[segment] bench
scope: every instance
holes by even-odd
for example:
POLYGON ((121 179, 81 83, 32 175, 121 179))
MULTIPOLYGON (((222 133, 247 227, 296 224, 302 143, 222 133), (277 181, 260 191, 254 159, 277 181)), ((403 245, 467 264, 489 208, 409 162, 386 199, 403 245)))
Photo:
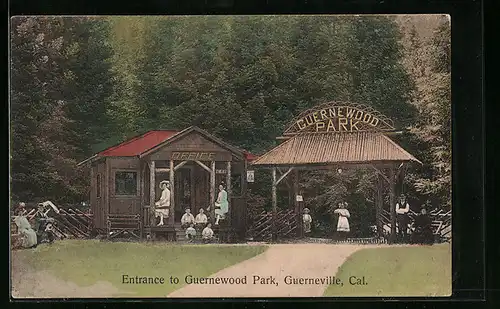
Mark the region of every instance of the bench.
POLYGON ((112 214, 107 215, 107 239, 117 238, 119 236, 123 236, 128 235, 138 239, 142 239, 142 226, 141 219, 140 215, 134 215, 112 214))

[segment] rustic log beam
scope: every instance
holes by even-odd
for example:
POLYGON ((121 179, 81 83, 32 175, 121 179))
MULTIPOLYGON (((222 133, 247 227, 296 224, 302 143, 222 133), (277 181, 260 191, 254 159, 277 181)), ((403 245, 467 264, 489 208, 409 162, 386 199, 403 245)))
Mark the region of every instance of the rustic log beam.
POLYGON ((295 212, 297 217, 298 235, 299 237, 303 237, 304 233, 302 221, 302 213, 299 200, 298 202, 297 199, 297 195, 299 195, 299 173, 298 169, 294 169, 293 174, 293 184, 292 182, 293 189, 293 201, 295 208, 295 212))
POLYGON ((391 180, 378 168, 374 165, 371 165, 372 168, 387 181, 387 183, 391 184, 391 180))
POLYGON ((277 232, 277 226, 276 222, 277 218, 277 192, 276 188, 277 184, 276 177, 277 177, 276 172, 276 168, 273 168, 272 171, 272 209, 273 213, 272 220, 272 236, 273 240, 277 240, 276 230, 277 232))
POLYGON ((241 177, 241 195, 244 197, 246 197, 247 189, 247 176, 248 166, 248 162, 246 159, 243 164, 243 169, 241 177))
POLYGON ((377 234, 379 237, 383 236, 383 222, 382 218, 383 202, 383 180, 381 175, 377 175, 376 190, 375 207, 376 205, 376 218, 377 234))
POLYGON ((395 172, 394 168, 389 169, 390 190, 390 210, 391 228, 390 243, 394 243, 396 239, 396 208, 395 210, 396 199, 395 194, 396 196, 395 179, 395 172))
POLYGON ((155 172, 159 173, 163 172, 168 173, 166 172, 170 172, 170 169, 168 168, 155 168, 155 172))
POLYGON ((183 161, 180 163, 176 166, 175 165, 174 171, 176 171, 187 163, 189 161, 183 161))
POLYGON ((211 219, 213 225, 215 222, 215 186, 216 166, 216 162, 212 160, 211 165, 211 169, 209 169, 210 173, 210 201, 211 219))
POLYGON ((277 185, 291 172, 294 168, 292 167, 290 168, 286 171, 286 172, 282 174, 280 178, 276 181, 276 185, 277 185))
MULTIPOLYGON (((193 161, 195 162, 199 165, 204 169, 210 173, 212 173, 212 169, 208 167, 200 161, 197 160, 193 161)), ((214 171, 215 174, 215 168, 213 169, 214 171)))
POLYGON ((168 221, 173 225, 175 221, 174 222, 175 212, 175 186, 174 182, 175 178, 174 170, 175 172, 174 165, 174 160, 170 160, 170 172, 169 176, 170 188, 170 200, 171 198, 169 216, 168 221))
POLYGON ((145 217, 144 215, 146 214, 145 195, 145 171, 146 165, 143 164, 145 163, 141 163, 142 165, 140 180, 140 195, 141 219, 145 226, 145 217))
POLYGON ((147 220, 148 222, 148 226, 154 225, 153 222, 154 222, 154 218, 155 198, 155 189, 156 184, 155 179, 155 161, 151 161, 150 164, 150 207, 147 220))
POLYGON ((200 210, 195 210, 197 205, 196 199, 195 189, 195 170, 193 167, 195 166, 190 166, 190 173, 189 171, 190 179, 190 198, 191 210, 197 212, 200 210))
POLYGON ((232 211, 231 206, 232 206, 231 199, 232 194, 231 183, 231 161, 227 161, 226 166, 227 173, 226 176, 226 186, 228 205, 228 210, 227 219, 230 224, 231 219, 230 221, 232 211))

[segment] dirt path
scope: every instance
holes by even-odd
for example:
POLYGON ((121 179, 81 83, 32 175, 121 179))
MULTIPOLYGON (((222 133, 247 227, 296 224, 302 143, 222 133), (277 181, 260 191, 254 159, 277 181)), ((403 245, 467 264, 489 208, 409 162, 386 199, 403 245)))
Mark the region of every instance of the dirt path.
POLYGON ((372 247, 381 247, 381 245, 358 245, 302 244, 273 244, 265 253, 220 271, 209 277, 229 277, 238 278, 246 276, 247 280, 246 284, 221 284, 217 285, 203 284, 191 284, 173 292, 167 297, 184 297, 188 298, 207 297, 227 298, 232 297, 313 297, 322 296, 328 284, 288 285, 284 283, 284 277, 289 276, 307 278, 321 278, 327 276, 333 276, 348 256, 360 249, 372 247), (253 275, 264 277, 275 276, 277 284, 253 284, 253 275))
POLYGON ((35 271, 22 262, 22 261, 15 251, 12 252, 11 275, 12 298, 97 298, 112 297, 115 295, 120 295, 127 294, 114 287, 110 282, 100 281, 88 287, 81 287, 74 283, 62 280, 45 271, 35 271))

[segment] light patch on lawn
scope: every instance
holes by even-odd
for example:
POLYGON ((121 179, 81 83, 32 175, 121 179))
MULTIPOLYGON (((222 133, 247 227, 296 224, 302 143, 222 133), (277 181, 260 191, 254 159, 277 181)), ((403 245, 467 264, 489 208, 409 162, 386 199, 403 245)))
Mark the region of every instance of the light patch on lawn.
POLYGON ((15 256, 20 259, 31 268, 36 271, 44 271, 62 280, 74 283, 81 287, 87 287, 100 282, 108 282, 114 287, 121 291, 123 295, 109 295, 115 297, 119 296, 132 297, 162 297, 185 285, 184 280, 185 275, 193 275, 199 277, 208 276, 231 265, 244 261, 265 251, 267 246, 195 245, 179 245, 164 243, 146 243, 104 242, 92 240, 70 240, 57 242, 51 245, 44 245, 32 250, 22 250, 15 252, 15 256), (134 276, 159 277, 165 277, 165 285, 141 285, 122 284, 122 275, 134 276), (180 278, 179 284, 170 284, 170 276, 180 278))
POLYGON ((324 296, 383 296, 387 297, 396 296, 451 296, 452 276, 452 269, 451 244, 439 244, 432 246, 414 246, 366 249, 361 250, 350 256, 338 270, 336 276, 344 281, 344 286, 332 285, 325 290, 324 296), (348 280, 352 276, 359 278, 365 277, 366 285, 351 285, 348 280))

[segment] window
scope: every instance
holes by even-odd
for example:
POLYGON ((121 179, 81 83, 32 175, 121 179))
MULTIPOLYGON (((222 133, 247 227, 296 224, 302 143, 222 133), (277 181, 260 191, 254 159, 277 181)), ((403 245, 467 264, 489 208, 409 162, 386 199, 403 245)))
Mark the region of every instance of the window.
POLYGON ((133 195, 133 196, 137 195, 137 173, 135 172, 124 171, 120 171, 115 173, 115 194, 118 195, 133 195))
POLYGON ((97 175, 96 188, 96 194, 97 198, 100 198, 101 196, 101 174, 99 174, 97 175))

